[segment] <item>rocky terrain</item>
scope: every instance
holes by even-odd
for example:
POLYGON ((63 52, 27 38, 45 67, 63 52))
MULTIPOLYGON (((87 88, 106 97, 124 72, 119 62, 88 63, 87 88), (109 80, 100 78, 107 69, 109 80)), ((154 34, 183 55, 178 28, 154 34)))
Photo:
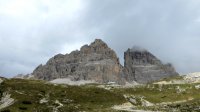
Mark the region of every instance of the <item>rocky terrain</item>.
POLYGON ((200 83, 200 73, 198 72, 194 72, 196 73, 190 73, 184 76, 184 80, 188 82, 189 83, 200 83))
POLYGON ((164 64, 156 57, 148 51, 144 49, 136 47, 131 48, 133 49, 129 49, 124 53, 124 57, 125 63, 124 61, 124 66, 128 74, 126 79, 129 80, 134 80, 139 83, 146 83, 151 82, 165 78, 170 77, 178 76, 178 74, 175 70, 173 66, 170 64, 164 64))
POLYGON ((81 47, 80 52, 79 50, 73 51, 69 54, 59 54, 50 59, 45 65, 40 65, 33 71, 32 75, 26 77, 34 76, 37 79, 47 80, 50 81, 56 79, 67 78, 72 81, 85 80, 91 80, 95 81, 99 83, 106 83, 113 82, 119 84, 133 83, 136 81, 139 83, 146 83, 150 82, 164 78, 178 75, 174 69, 171 64, 162 64, 161 61, 154 56, 149 52, 140 48, 139 50, 134 48, 126 51, 124 55, 125 61, 124 68, 119 62, 119 60, 116 54, 106 43, 99 39, 97 39, 89 45, 85 45, 81 47))
POLYGON ((56 84, 61 84, 74 85, 82 85, 89 84, 93 83, 93 84, 97 82, 90 80, 83 80, 73 81, 67 78, 60 78, 62 79, 57 79, 50 81, 51 83, 56 84))
MULTIPOLYGON (((199 112, 200 99, 199 92, 200 92, 199 83, 172 84, 154 84, 152 83, 132 86, 128 86, 104 84, 97 84, 99 83, 89 84, 85 83, 85 85, 81 84, 79 86, 75 85, 59 84, 52 83, 48 81, 39 80, 23 79, 1 79, 2 81, 0 85, 0 111, 3 112, 192 112, 199 112)), ((180 77, 169 80, 176 80, 180 77)))
POLYGON ((123 75, 122 70, 123 69, 119 62, 119 60, 116 54, 112 49, 108 47, 106 43, 99 39, 97 39, 89 45, 85 45, 81 47, 80 51, 77 50, 65 55, 59 54, 50 59, 46 64, 47 65, 41 65, 36 68, 33 72, 34 77, 39 79, 46 80, 51 80, 59 78, 68 78, 72 80, 72 81, 83 80, 93 80, 100 83, 115 82, 120 83, 118 84, 122 84, 126 83, 122 76, 123 75))

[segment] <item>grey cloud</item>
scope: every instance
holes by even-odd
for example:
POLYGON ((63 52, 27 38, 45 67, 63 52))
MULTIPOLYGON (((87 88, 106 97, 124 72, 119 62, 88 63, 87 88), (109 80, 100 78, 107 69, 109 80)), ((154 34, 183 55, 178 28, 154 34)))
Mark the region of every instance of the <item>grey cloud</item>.
POLYGON ((84 3, 85 8, 73 13, 72 17, 67 12, 67 10, 61 8, 56 10, 58 12, 53 12, 54 8, 61 7, 64 1, 59 1, 52 7, 39 3, 37 4, 39 12, 36 15, 20 18, 11 17, 0 13, 0 65, 2 66, 0 69, 0 75, 9 76, 9 77, 20 73, 30 73, 35 67, 41 63, 45 63, 49 58, 58 53, 63 52, 63 48, 68 50, 74 46, 81 46, 82 43, 88 44, 96 38, 101 38, 109 44, 109 46, 115 50, 120 58, 122 65, 123 63, 123 52, 128 48, 137 45, 149 50, 162 60, 165 62, 170 62, 176 67, 179 72, 184 73, 200 71, 200 54, 199 50, 200 34, 198 30, 200 27, 200 2, 196 0, 119 0, 86 0, 84 3), (40 17, 43 13, 52 14, 45 19, 40 17))
POLYGON ((107 41, 110 46, 115 49, 120 57, 122 63, 123 61, 123 53, 127 48, 132 46, 137 45, 144 47, 148 49, 165 62, 169 62, 173 63, 179 72, 183 73, 199 71, 200 70, 199 66, 200 58, 198 58, 200 55, 198 42, 200 41, 198 29, 200 25, 200 22, 195 21, 199 18, 200 12, 200 2, 194 0, 190 1, 184 0, 166 0, 168 1, 154 0, 149 1, 145 0, 125 0, 122 2, 119 0, 113 0, 105 1, 107 0, 95 1, 91 1, 91 5, 88 10, 85 20, 90 20, 85 23, 90 23, 89 29, 98 28, 98 35, 102 35, 105 41, 107 41))
MULTIPOLYGON (((20 73, 31 73, 32 70, 41 63, 45 63, 49 58, 56 54, 62 52, 63 46, 70 45, 74 45, 70 43, 75 43, 86 40, 78 37, 82 34, 78 26, 79 21, 76 18, 74 19, 69 18, 73 15, 63 12, 65 14, 57 16, 57 13, 53 14, 50 11, 50 16, 46 18, 42 19, 40 12, 37 14, 32 16, 35 18, 25 16, 21 17, 15 17, 9 15, 5 15, 0 13, 0 52, 0 63, 1 67, 0 71, 0 75, 7 77, 10 77, 20 73)), ((49 9, 44 9, 47 11, 49 9)), ((60 3, 57 4, 62 4, 62 2, 60 3)))

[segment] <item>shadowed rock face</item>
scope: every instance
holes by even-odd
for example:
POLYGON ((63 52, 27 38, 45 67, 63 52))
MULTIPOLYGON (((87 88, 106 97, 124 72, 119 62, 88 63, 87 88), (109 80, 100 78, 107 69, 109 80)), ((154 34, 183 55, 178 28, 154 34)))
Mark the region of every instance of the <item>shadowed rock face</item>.
POLYGON ((106 43, 99 39, 96 39, 94 42, 89 45, 85 45, 81 47, 80 51, 77 50, 65 55, 59 54, 50 59, 46 64, 47 65, 41 65, 36 68, 33 72, 34 77, 39 79, 48 80, 52 80, 58 78, 69 78, 72 80, 92 80, 96 81, 100 83, 106 83, 111 81, 114 82, 121 84, 125 83, 125 82, 122 77, 122 69, 123 69, 119 62, 119 60, 114 51, 108 47, 106 43))
POLYGON ((59 54, 50 59, 45 65, 40 65, 34 70, 32 74, 35 78, 44 80, 48 80, 48 81, 60 78, 69 78, 74 81, 83 80, 92 80, 101 83, 115 82, 119 84, 125 84, 125 82, 132 82, 136 81, 140 83, 146 83, 150 82, 164 78, 178 75, 170 63, 165 65, 161 63, 162 62, 149 52, 147 50, 136 47, 127 50, 124 55, 125 62, 124 67, 120 65, 119 60, 116 54, 113 50, 108 47, 106 43, 99 39, 97 39, 89 45, 85 45, 81 47, 80 51, 77 50, 65 55, 59 54))
POLYGON ((178 74, 175 70, 173 66, 170 64, 162 64, 162 62, 152 54, 146 50, 139 48, 133 47, 135 48, 129 49, 124 53, 124 61, 125 59, 124 66, 124 71, 127 75, 126 76, 126 80, 131 81, 131 80, 135 80, 136 82, 143 83, 154 82, 152 81, 161 80, 159 79, 175 76, 179 75, 178 74))

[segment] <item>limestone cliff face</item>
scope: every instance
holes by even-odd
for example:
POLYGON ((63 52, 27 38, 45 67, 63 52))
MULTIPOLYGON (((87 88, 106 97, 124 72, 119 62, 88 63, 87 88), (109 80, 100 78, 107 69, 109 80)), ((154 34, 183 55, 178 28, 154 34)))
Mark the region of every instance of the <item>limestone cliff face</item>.
POLYGON ((178 74, 175 70, 173 66, 170 64, 162 64, 162 62, 152 54, 146 50, 139 48, 135 47, 131 49, 128 49, 124 54, 124 61, 125 59, 124 66, 124 73, 126 73, 127 74, 125 78, 129 81, 134 80, 137 82, 142 83, 146 83, 162 79, 163 78, 171 77, 173 76, 177 76, 178 74))
POLYGON ((99 39, 97 39, 89 45, 85 45, 81 47, 80 51, 77 50, 65 55, 59 54, 50 59, 45 65, 39 65, 33 72, 30 76, 34 76, 34 78, 51 81, 58 78, 69 78, 74 81, 81 80, 92 80, 100 83, 115 82, 119 84, 125 84, 126 81, 131 83, 135 81, 141 83, 146 83, 150 82, 164 78, 178 75, 175 70, 171 64, 164 64, 151 53, 144 49, 134 47, 134 48, 127 50, 124 54, 125 63, 124 61, 124 68, 119 62, 119 60, 116 54, 112 49, 108 47, 106 43, 99 39))
POLYGON ((32 75, 36 78, 46 80, 52 80, 58 78, 69 78, 72 80, 94 80, 100 83, 106 83, 112 81, 112 82, 116 82, 121 84, 125 82, 122 76, 123 75, 122 70, 123 69, 119 62, 119 60, 116 54, 113 50, 108 47, 106 43, 99 39, 96 39, 94 42, 89 45, 85 45, 81 47, 80 51, 77 50, 65 55, 59 54, 50 59, 46 64, 47 65, 41 65, 36 68, 33 72, 32 75))

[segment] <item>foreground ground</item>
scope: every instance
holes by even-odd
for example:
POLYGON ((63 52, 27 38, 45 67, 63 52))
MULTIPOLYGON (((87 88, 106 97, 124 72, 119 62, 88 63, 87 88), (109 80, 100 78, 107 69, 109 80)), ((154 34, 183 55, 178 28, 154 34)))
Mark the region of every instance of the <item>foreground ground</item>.
POLYGON ((164 85, 160 84, 155 84, 139 85, 131 87, 123 87, 106 85, 90 84, 80 86, 60 85, 52 84, 44 81, 36 80, 14 79, 5 79, 0 85, 0 95, 1 99, 0 104, 0 111, 3 112, 78 112, 82 111, 91 112, 121 112, 141 110, 159 111, 174 112, 189 112, 193 111, 200 112, 200 91, 198 83, 194 84, 168 84, 164 85))

